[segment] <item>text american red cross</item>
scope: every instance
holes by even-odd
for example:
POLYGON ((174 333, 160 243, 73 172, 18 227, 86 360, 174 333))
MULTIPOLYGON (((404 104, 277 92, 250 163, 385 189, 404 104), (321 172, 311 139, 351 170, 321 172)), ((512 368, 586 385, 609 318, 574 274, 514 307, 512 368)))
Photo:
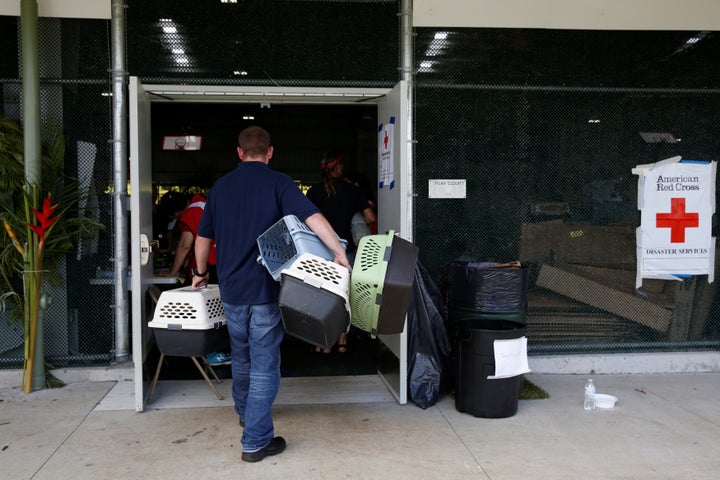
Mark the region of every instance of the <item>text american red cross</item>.
POLYGON ((656 228, 671 228, 671 243, 685 243, 685 228, 697 228, 699 225, 699 213, 689 213, 685 211, 686 205, 686 198, 671 198, 671 213, 656 213, 656 228))

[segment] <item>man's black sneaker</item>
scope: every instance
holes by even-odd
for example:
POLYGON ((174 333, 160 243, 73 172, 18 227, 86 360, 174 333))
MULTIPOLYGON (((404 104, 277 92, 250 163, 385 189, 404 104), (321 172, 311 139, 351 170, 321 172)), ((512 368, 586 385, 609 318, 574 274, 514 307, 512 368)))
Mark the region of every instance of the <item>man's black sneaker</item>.
POLYGON ((282 436, 276 436, 265 447, 255 452, 242 452, 242 460, 248 462, 259 462, 267 456, 276 455, 283 452, 286 447, 286 442, 282 436))

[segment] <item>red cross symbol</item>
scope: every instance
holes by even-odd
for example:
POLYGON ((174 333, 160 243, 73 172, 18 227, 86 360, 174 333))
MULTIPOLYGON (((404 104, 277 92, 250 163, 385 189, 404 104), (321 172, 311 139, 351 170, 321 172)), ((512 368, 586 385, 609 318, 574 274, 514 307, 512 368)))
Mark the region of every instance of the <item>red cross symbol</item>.
POLYGON ((389 137, 387 131, 384 131, 384 136, 383 140, 384 144, 384 148, 387 150, 388 149, 389 137))
POLYGON ((671 198, 671 213, 656 213, 656 228, 671 228, 671 243, 685 243, 685 228, 697 228, 699 225, 699 213, 688 213, 685 211, 686 205, 686 198, 671 198))

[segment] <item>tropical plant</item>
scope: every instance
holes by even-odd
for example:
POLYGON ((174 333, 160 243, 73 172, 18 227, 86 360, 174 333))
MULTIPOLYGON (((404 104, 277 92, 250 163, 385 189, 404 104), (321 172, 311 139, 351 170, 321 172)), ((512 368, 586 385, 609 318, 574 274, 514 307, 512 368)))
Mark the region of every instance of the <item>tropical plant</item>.
POLYGON ((11 119, 0 117, 0 212, 0 217, 7 235, 0 237, 0 277, 3 292, 0 296, 2 306, 13 310, 14 318, 23 321, 24 341, 23 388, 26 393, 33 391, 33 373, 37 363, 45 359, 36 359, 37 334, 42 321, 42 315, 50 300, 43 295, 43 281, 59 282, 55 268, 62 255, 71 250, 75 241, 96 235, 105 226, 93 220, 76 216, 77 207, 80 197, 77 181, 64 175, 65 138, 60 128, 50 127, 43 143, 40 185, 30 185, 25 176, 22 128, 11 119))

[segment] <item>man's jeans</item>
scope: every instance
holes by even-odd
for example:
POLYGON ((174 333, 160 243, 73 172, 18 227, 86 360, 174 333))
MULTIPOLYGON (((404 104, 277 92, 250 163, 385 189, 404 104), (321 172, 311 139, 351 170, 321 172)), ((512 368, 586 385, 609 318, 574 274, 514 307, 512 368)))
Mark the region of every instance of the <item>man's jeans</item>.
POLYGON ((230 337, 232 370, 232 390, 235 410, 245 424, 241 441, 244 452, 253 452, 265 447, 274 436, 274 428, 271 413, 271 408, 279 388, 280 380, 280 345, 284 336, 284 327, 282 323, 278 304, 244 305, 231 305, 223 302, 230 337))

